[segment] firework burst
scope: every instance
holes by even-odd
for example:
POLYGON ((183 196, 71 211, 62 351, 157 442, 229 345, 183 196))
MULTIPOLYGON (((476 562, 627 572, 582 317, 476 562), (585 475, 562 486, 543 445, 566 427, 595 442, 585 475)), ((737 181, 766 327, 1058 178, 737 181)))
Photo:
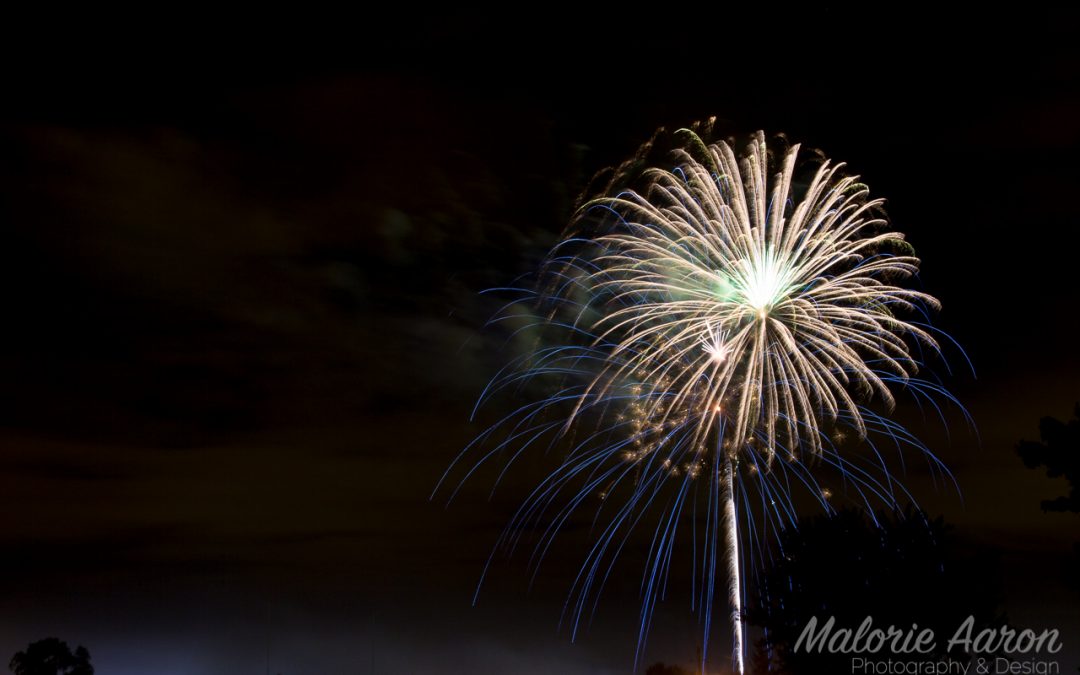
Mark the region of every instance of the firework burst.
POLYGON ((857 503, 897 506, 911 498, 890 473, 882 437, 897 456, 914 450, 945 477, 949 472, 921 443, 884 414, 894 406, 894 392, 903 390, 928 403, 950 397, 937 382, 919 376, 924 354, 939 354, 941 334, 930 328, 925 315, 939 306, 933 297, 903 285, 917 274, 919 261, 900 233, 888 229, 877 198, 841 165, 819 157, 800 163, 799 145, 768 147, 760 131, 740 148, 729 142, 705 143, 708 125, 662 137, 671 145, 654 164, 654 142, 616 171, 600 197, 585 203, 545 264, 536 291, 504 308, 496 320, 526 321, 518 330, 538 333, 530 348, 493 379, 478 404, 497 396, 524 396, 524 405, 483 432, 463 456, 484 447, 461 481, 487 460, 509 450, 508 466, 530 446, 560 447, 560 462, 523 502, 499 541, 512 551, 526 531, 541 531, 532 560, 538 566, 556 533, 574 515, 588 510, 599 533, 569 594, 565 614, 575 635, 583 615, 590 611, 631 531, 648 523, 652 536, 642 582, 639 658, 657 600, 665 595, 678 530, 689 528, 693 606, 700 608, 707 640, 718 575, 728 585, 735 671, 742 672, 743 549, 753 559, 768 553, 762 536, 796 524, 796 488, 802 487, 829 511, 834 491, 821 482, 827 474, 857 503), (849 429, 858 444, 843 440, 849 429))

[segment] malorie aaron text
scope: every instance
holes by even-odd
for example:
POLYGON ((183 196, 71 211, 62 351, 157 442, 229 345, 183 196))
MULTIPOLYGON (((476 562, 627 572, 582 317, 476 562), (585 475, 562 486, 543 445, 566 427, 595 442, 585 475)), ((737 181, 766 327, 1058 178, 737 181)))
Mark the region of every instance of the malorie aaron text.
MULTIPOLYGON (((818 619, 814 615, 806 625, 795 644, 794 651, 840 654, 877 653, 885 648, 895 654, 928 654, 937 651, 937 639, 933 630, 929 628, 919 629, 915 623, 908 629, 901 629, 891 625, 884 629, 874 628, 872 617, 867 616, 856 629, 836 628, 835 617, 831 617, 819 628, 818 619)), ((1030 629, 1017 630, 1007 626, 974 631, 974 616, 969 616, 961 623, 946 645, 946 652, 963 651, 970 655, 1001 653, 1017 655, 1046 653, 1051 654, 1059 652, 1062 646, 1058 629, 1047 629, 1037 633, 1030 629)))

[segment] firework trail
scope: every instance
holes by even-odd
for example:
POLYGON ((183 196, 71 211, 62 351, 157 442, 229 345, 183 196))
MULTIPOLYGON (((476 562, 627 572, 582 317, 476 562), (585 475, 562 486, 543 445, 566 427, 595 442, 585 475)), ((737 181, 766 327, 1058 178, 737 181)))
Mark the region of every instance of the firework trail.
POLYGON ((641 585, 642 603, 636 664, 649 631, 655 603, 665 595, 678 531, 689 529, 693 608, 700 609, 707 642, 718 574, 726 576, 733 637, 733 669, 743 673, 743 552, 754 561, 770 554, 764 538, 796 524, 800 488, 831 512, 831 477, 842 493, 872 514, 874 502, 896 507, 912 498, 889 472, 887 456, 916 452, 943 478, 952 476, 925 446, 885 414, 894 406, 894 391, 905 391, 940 413, 936 400, 953 400, 937 381, 919 376, 924 355, 939 355, 941 334, 930 327, 926 314, 939 306, 932 296, 900 285, 917 275, 919 262, 901 234, 888 229, 877 198, 841 165, 820 157, 799 163, 799 145, 768 147, 761 131, 740 147, 731 142, 706 143, 712 122, 657 137, 614 173, 599 197, 584 204, 544 265, 534 291, 506 288, 522 294, 494 319, 515 324, 514 339, 529 335, 530 346, 493 379, 476 406, 494 398, 524 400, 520 408, 488 428, 458 458, 472 457, 457 488, 484 462, 501 456, 505 470, 529 448, 559 449, 559 463, 523 501, 495 547, 513 552, 525 532, 539 532, 531 562, 535 572, 558 531, 572 518, 588 515, 598 535, 570 591, 564 613, 575 637, 584 615, 591 614, 632 529, 653 528, 641 585), (751 546, 739 547, 743 529, 751 546))

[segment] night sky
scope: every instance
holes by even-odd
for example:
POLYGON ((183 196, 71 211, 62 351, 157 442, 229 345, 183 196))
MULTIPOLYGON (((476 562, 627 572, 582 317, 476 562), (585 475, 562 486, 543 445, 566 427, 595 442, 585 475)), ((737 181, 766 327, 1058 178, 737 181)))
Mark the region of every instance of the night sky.
MULTIPOLYGON (((963 498, 913 468, 906 481, 922 506, 951 523, 963 544, 999 560, 1010 622, 1063 631, 1063 672, 1080 663, 1080 599, 1066 581, 1080 524, 1075 514, 1043 514, 1038 503, 1067 492, 1067 483, 1024 468, 1013 449, 1020 439, 1036 440, 1041 416, 1068 417, 1079 398, 1080 64, 1075 15, 973 17, 853 15, 832 8, 752 15, 659 6, 650 14, 580 15, 539 8, 515 18, 476 13, 310 21, 202 25, 188 17, 136 33, 27 26, 1 45, 4 105, 0 109, 0 308, 0 663, 31 641, 50 635, 87 646, 101 675, 214 673, 325 673, 618 673, 632 667, 638 567, 606 591, 594 625, 575 645, 556 627, 567 584, 581 559, 572 535, 530 592, 525 555, 497 563, 476 607, 470 605, 477 578, 499 531, 542 467, 527 461, 489 501, 490 475, 473 480, 450 507, 427 498, 446 465, 481 427, 467 422, 471 404, 505 359, 505 333, 482 326, 499 301, 479 293, 531 269, 554 241, 594 172, 628 157, 658 126, 677 127, 714 115, 730 135, 765 129, 822 150, 863 177, 923 259, 922 286, 944 302, 935 322, 964 345, 976 368, 973 378, 954 351, 947 384, 976 420, 977 435, 952 413, 948 427, 902 408, 906 423, 955 471, 963 498)), ((692 662, 699 630, 684 594, 663 603, 645 661, 692 662)))

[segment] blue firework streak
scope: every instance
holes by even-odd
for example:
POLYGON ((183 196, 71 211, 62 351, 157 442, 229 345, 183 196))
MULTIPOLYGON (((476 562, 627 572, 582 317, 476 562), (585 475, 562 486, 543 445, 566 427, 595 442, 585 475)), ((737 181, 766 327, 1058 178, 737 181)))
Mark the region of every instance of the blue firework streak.
POLYGON ((618 171, 600 197, 585 203, 541 270, 535 291, 524 290, 493 319, 521 324, 513 334, 533 333, 532 346, 495 376, 476 404, 518 396, 526 403, 482 432, 447 470, 439 485, 459 466, 464 467, 450 498, 479 466, 499 456, 506 470, 530 448, 559 452, 559 463, 522 502, 494 548, 513 552, 526 532, 539 532, 530 561, 535 574, 559 530, 573 518, 589 517, 597 534, 569 593, 563 616, 574 636, 592 612, 620 554, 635 530, 650 542, 641 582, 642 605, 635 663, 640 659, 656 604, 666 593, 677 540, 690 548, 693 608, 699 609, 707 644, 719 580, 727 587, 735 671, 743 672, 744 567, 756 571, 776 534, 795 525, 805 494, 827 511, 843 496, 873 513, 875 504, 896 507, 914 500, 888 468, 913 452, 949 481, 952 474, 920 441, 887 416, 901 390, 940 413, 939 400, 956 403, 939 382, 920 374, 925 356, 940 356, 940 338, 925 317, 939 306, 934 297, 902 285, 917 274, 919 261, 900 233, 890 230, 868 188, 828 159, 799 163, 799 145, 770 149, 759 131, 739 153, 727 142, 706 143, 695 130, 676 131, 665 169, 646 165, 652 143, 618 171))

